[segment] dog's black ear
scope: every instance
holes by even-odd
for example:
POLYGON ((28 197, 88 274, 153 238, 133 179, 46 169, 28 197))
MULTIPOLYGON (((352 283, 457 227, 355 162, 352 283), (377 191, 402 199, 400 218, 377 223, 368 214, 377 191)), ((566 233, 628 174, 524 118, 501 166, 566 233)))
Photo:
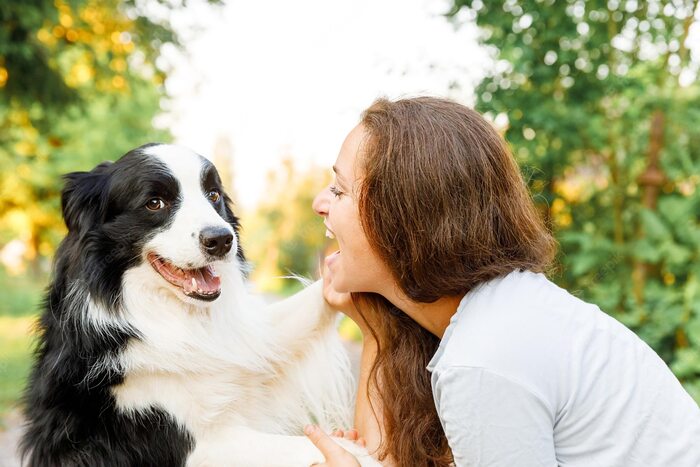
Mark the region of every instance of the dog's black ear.
POLYGON ((83 232, 91 227, 104 217, 106 209, 106 195, 109 183, 109 169, 113 162, 103 162, 89 172, 75 172, 64 175, 65 184, 63 189, 61 202, 64 220, 70 232, 83 232))
POLYGON ((223 194, 224 200, 224 207, 226 214, 226 220, 229 224, 234 230, 238 239, 237 256, 241 263, 245 263, 246 259, 241 245, 240 238, 240 222, 238 217, 234 213, 232 207, 233 203, 230 197, 224 192, 223 194))

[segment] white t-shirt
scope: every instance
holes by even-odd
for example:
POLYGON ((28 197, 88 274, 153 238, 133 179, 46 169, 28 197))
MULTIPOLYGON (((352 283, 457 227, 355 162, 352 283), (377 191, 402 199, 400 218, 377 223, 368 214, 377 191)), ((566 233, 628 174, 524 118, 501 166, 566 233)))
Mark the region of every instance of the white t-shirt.
POLYGON ((589 466, 700 467, 700 409, 658 355, 631 331, 595 306, 582 301, 552 283, 542 274, 517 271, 479 286, 463 297, 428 368, 432 373, 432 386, 435 403, 457 466, 589 466))

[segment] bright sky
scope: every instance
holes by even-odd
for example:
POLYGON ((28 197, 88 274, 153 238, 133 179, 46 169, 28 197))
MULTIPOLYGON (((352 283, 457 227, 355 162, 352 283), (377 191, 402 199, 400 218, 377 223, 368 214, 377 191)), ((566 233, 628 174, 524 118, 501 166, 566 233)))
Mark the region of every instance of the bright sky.
POLYGON ((227 136, 233 145, 235 186, 239 202, 246 208, 254 206, 264 188, 266 172, 278 166, 283 156, 291 155, 301 167, 313 164, 331 168, 345 135, 358 121, 360 112, 379 96, 394 97, 419 94, 447 95, 466 103, 473 103, 473 87, 480 80, 489 61, 487 52, 476 44, 476 27, 464 16, 458 28, 441 15, 448 10, 448 2, 441 0, 266 0, 230 0, 222 7, 191 6, 184 17, 173 18, 176 25, 207 25, 187 42, 188 58, 172 58, 175 68, 166 84, 169 93, 174 97, 171 110, 164 122, 175 134, 176 141, 210 157, 218 137, 227 136))

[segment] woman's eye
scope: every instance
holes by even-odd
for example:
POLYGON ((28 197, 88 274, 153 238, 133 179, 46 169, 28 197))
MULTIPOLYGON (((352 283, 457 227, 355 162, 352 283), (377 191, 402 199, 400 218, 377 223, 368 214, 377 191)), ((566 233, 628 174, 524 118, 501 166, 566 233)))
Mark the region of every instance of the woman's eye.
POLYGON ((208 199, 213 203, 217 203, 220 199, 221 195, 220 194, 217 190, 211 190, 207 195, 208 199))
POLYGON ((163 200, 159 198, 154 198, 149 200, 146 204, 146 208, 152 211, 156 211, 161 209, 165 207, 165 204, 163 200))
POLYGON ((339 197, 343 194, 336 186, 332 185, 329 188, 329 190, 334 196, 339 197))

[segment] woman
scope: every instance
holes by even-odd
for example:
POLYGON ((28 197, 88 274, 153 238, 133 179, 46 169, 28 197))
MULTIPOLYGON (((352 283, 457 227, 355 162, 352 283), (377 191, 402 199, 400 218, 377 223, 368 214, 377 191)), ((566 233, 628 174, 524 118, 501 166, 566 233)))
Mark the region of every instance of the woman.
MULTIPOLYGON (((500 136, 478 113, 448 100, 425 97, 395 101, 379 100, 366 110, 359 125, 346 137, 335 165, 336 181, 315 198, 313 205, 341 249, 325 259, 325 297, 359 323, 365 336, 355 421, 370 449, 378 449, 379 458, 402 465, 491 465, 700 466, 700 410, 660 358, 629 330, 594 306, 581 301, 554 285, 544 275, 555 253, 555 243, 537 213, 516 164, 500 136)), ((324 451, 329 466, 356 465, 354 460, 314 427, 307 427, 309 437, 324 451)))

